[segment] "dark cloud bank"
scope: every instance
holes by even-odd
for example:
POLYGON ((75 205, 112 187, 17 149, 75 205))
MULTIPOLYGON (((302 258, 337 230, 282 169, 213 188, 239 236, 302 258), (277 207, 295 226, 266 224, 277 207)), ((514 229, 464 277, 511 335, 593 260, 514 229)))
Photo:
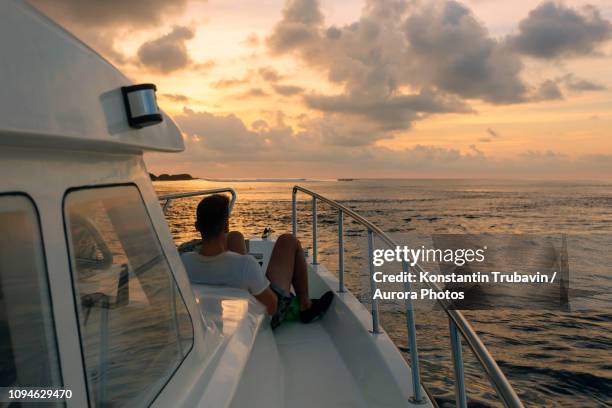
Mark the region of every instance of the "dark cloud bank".
POLYGON ((561 3, 545 2, 530 12, 528 17, 521 21, 519 25, 519 34, 510 38, 510 42, 519 52, 533 57, 546 59, 553 58, 582 56, 594 54, 601 43, 610 39, 612 35, 612 24, 603 18, 598 10, 591 6, 586 6, 579 10, 566 7, 561 3))
MULTIPOLYGON (((248 167, 255 163, 268 163, 271 167, 264 170, 264 174, 282 175, 286 177, 302 177, 306 174, 328 176, 330 168, 339 176, 346 175, 360 177, 423 175, 430 177, 447 177, 451 175, 466 177, 531 177, 548 178, 559 178, 612 172, 612 154, 588 155, 573 159, 552 150, 540 151, 528 150, 514 159, 500 160, 488 157, 473 144, 467 152, 436 146, 419 145, 401 150, 391 150, 384 147, 368 145, 367 131, 350 126, 338 133, 339 125, 316 121, 307 121, 302 124, 302 130, 296 131, 280 122, 272 124, 259 120, 249 129, 242 120, 233 114, 221 115, 184 109, 183 113, 176 118, 184 132, 186 148, 177 167, 176 158, 161 154, 148 154, 147 163, 158 168, 172 168, 180 171, 207 169, 203 176, 227 177, 226 169, 229 164, 248 167), (363 143, 356 143, 361 136, 363 143)), ((493 140, 501 137, 493 129, 486 132, 493 140)))
MULTIPOLYGON (((593 6, 575 10, 559 3, 545 2, 531 12, 519 25, 518 34, 495 39, 466 6, 456 1, 423 1, 409 2, 398 0, 367 1, 359 21, 342 27, 326 26, 317 0, 289 0, 267 43, 275 55, 293 53, 310 65, 326 71, 330 81, 344 85, 345 91, 342 99, 337 96, 314 96, 311 104, 334 111, 337 107, 334 101, 341 101, 343 111, 350 111, 350 100, 354 101, 355 113, 362 114, 362 99, 366 98, 373 104, 397 106, 407 94, 404 87, 422 92, 429 88, 429 93, 450 94, 463 99, 478 99, 495 104, 520 103, 549 96, 552 100, 559 97, 548 85, 529 85, 521 76, 524 56, 546 59, 592 55, 612 34, 612 27, 593 6)), ((466 111, 466 107, 455 103, 456 111, 466 111)), ((443 103, 437 111, 448 111, 443 103)), ((413 108, 408 104, 404 110, 409 111, 413 108)))

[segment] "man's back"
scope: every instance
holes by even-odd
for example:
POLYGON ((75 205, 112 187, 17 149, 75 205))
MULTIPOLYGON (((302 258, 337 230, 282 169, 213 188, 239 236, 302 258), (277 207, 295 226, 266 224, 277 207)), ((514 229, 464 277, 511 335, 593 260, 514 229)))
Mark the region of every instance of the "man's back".
POLYGON ((249 255, 243 255, 230 251, 225 251, 218 255, 212 256, 204 256, 195 252, 184 253, 181 257, 191 282, 201 284, 220 285, 234 287, 248 290, 251 294, 257 295, 261 293, 269 286, 269 282, 255 259, 249 255))

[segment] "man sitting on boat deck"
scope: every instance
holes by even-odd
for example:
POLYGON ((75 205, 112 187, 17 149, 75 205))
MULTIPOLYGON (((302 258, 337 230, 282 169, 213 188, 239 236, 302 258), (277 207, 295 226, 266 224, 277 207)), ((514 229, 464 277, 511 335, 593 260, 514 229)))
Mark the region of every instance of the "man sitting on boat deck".
POLYGON ((187 252, 181 256, 189 277, 193 283, 230 286, 248 290, 260 302, 266 306, 268 314, 272 316, 271 325, 276 328, 295 310, 301 323, 309 323, 324 315, 333 300, 333 292, 328 291, 319 299, 309 299, 307 263, 299 240, 291 234, 283 234, 277 239, 265 274, 255 259, 247 253, 244 236, 238 231, 229 231, 229 200, 225 195, 216 194, 204 198, 197 207, 196 226, 202 237, 202 244, 199 252, 187 252), (290 292, 293 285, 295 296, 290 292))

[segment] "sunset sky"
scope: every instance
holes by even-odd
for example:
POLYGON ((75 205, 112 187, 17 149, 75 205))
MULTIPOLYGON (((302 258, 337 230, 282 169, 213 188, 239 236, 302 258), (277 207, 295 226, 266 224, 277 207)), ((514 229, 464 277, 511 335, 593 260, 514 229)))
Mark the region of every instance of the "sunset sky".
POLYGON ((150 82, 157 84, 159 104, 181 127, 187 150, 180 154, 148 154, 144 157, 151 172, 186 172, 205 178, 301 177, 322 178, 351 177, 413 177, 612 178, 612 0, 551 2, 526 0, 414 1, 382 0, 228 0, 188 1, 146 0, 128 1, 34 0, 30 1, 99 52, 137 83, 150 82))

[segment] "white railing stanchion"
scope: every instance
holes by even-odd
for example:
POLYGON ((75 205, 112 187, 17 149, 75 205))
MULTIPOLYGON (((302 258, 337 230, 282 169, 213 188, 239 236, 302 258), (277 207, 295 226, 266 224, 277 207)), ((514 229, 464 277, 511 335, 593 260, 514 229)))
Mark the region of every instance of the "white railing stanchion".
POLYGON ((453 321, 449 318, 449 328, 452 354, 454 369, 455 389, 456 407, 461 408, 467 408, 467 401, 465 388, 464 371, 461 345, 461 341, 457 327, 453 321))
MULTIPOLYGON (((421 403, 425 402, 422 395, 421 389, 420 370, 420 366, 417 343, 416 330, 416 326, 412 301, 408 296, 406 299, 406 323, 409 348, 411 363, 412 377, 413 393, 412 402, 417 403, 421 403)), ((404 282, 404 290, 407 292, 412 292, 412 286, 410 282, 404 282)), ((402 261, 402 269, 404 273, 409 273, 409 267, 406 261, 402 261)))
POLYGON ((377 288, 376 282, 374 280, 373 247, 373 231, 368 228, 368 260, 369 266, 370 288, 371 303, 372 325, 372 332, 376 334, 380 333, 379 323, 378 299, 373 298, 377 288))
POLYGON ((344 245, 343 222, 343 212, 341 209, 338 214, 338 267, 339 287, 338 292, 342 293, 345 292, 344 275, 344 245))
POLYGON ((296 200, 297 190, 294 189, 292 192, 292 231, 293 235, 297 238, 297 204, 296 200))
POLYGON ((312 248, 313 246, 312 263, 314 265, 318 265, 317 241, 317 201, 316 197, 312 197, 312 248))

